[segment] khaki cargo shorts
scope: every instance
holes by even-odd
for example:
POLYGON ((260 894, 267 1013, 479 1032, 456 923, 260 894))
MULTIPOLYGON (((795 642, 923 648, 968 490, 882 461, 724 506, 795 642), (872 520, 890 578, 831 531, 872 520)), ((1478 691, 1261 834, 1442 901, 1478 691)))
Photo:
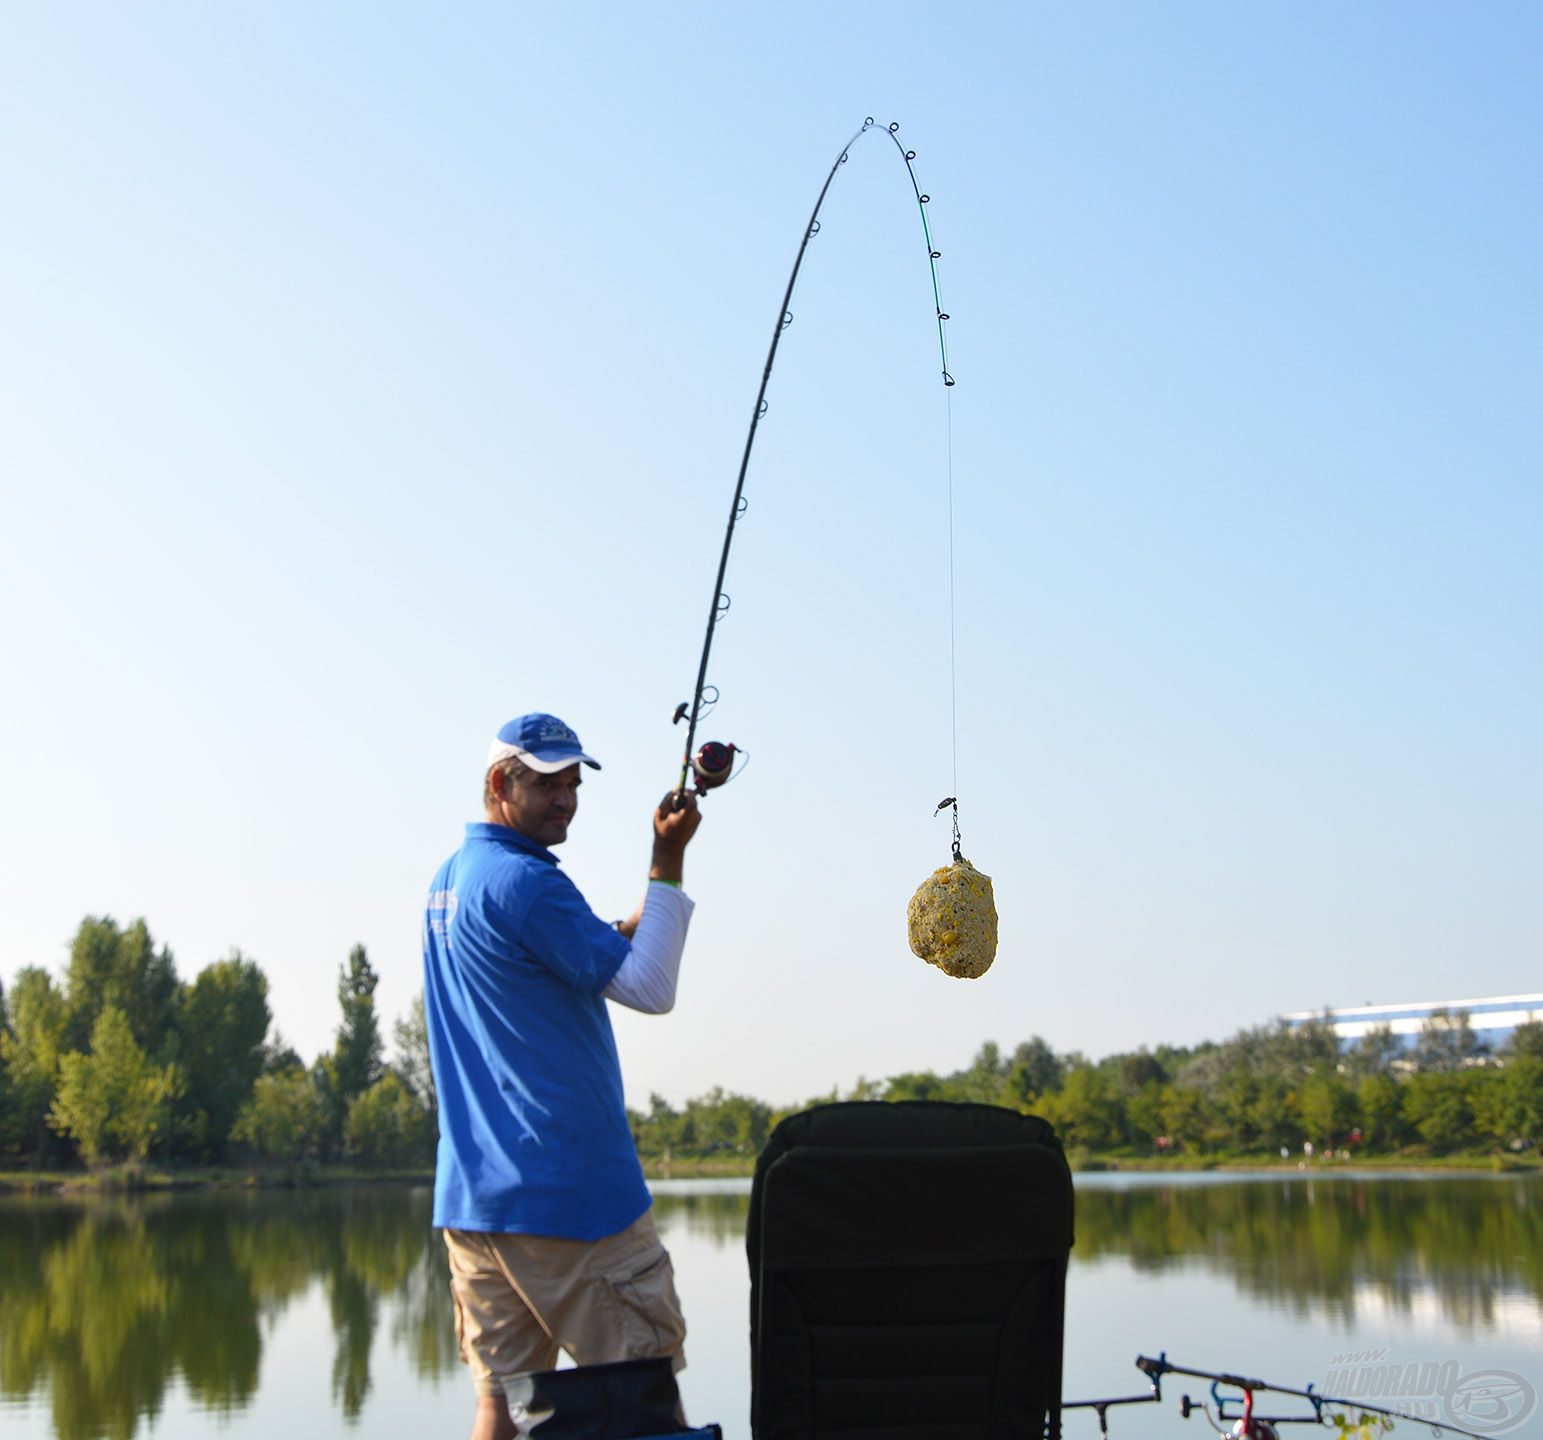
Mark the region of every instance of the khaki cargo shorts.
POLYGON ((626 1230, 594 1242, 544 1236, 445 1230, 461 1358, 469 1366, 478 1394, 501 1395, 504 1381, 516 1375, 555 1368, 561 1350, 581 1365, 669 1355, 677 1372, 684 1367, 685 1324, 676 1292, 671 1261, 648 1212, 626 1230))

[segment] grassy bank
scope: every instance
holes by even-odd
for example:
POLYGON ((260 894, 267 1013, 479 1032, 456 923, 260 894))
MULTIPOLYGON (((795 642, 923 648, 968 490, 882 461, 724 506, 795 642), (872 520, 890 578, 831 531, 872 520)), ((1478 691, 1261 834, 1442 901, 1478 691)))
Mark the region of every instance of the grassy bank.
MULTIPOLYGON (((1306 1162, 1298 1155, 1283 1163, 1278 1156, 1219 1154, 1199 1156, 1136 1155, 1122 1152, 1103 1153, 1069 1150, 1068 1161, 1075 1172, 1112 1172, 1163 1173, 1230 1172, 1331 1175, 1337 1172, 1375 1170, 1400 1171, 1413 1170, 1524 1173, 1543 1171, 1543 1164, 1536 1155, 1521 1157, 1480 1153, 1437 1156, 1418 1154, 1364 1156, 1349 1160, 1317 1158, 1306 1162)), ((642 1164, 649 1179, 727 1178, 752 1176, 754 1159, 674 1158, 668 1162, 645 1157, 642 1164)))
POLYGON ((1067 1156, 1074 1172, 1239 1172, 1331 1175, 1337 1172, 1377 1170, 1398 1171, 1412 1170, 1520 1173, 1543 1171, 1543 1164, 1536 1155, 1513 1156, 1490 1153, 1465 1153, 1436 1156, 1417 1154, 1357 1156, 1349 1160, 1316 1157, 1309 1162, 1297 1154, 1287 1160, 1261 1155, 1139 1156, 1120 1153, 1104 1154, 1073 1151, 1067 1156))
POLYGON ((645 1176, 650 1179, 738 1178, 751 1176, 754 1170, 755 1158, 735 1156, 730 1158, 697 1157, 675 1158, 667 1161, 657 1158, 642 1157, 642 1164, 645 1176))
MULTIPOLYGON (((357 1186, 387 1183, 432 1184, 432 1168, 381 1169, 305 1164, 292 1168, 192 1167, 115 1167, 93 1171, 0 1171, 0 1194, 150 1194, 203 1189, 265 1189, 357 1186)), ((1350 1160, 1293 1157, 1288 1160, 1257 1155, 1162 1156, 1070 1151, 1068 1158, 1074 1172, 1230 1172, 1331 1175, 1348 1170, 1417 1170, 1523 1174, 1543 1171, 1539 1157, 1473 1153, 1437 1156, 1415 1153, 1355 1157, 1350 1160)), ((648 1179, 747 1178, 754 1173, 753 1157, 643 1157, 643 1170, 648 1179)))
POLYGON ((413 1183, 433 1184, 433 1169, 367 1169, 343 1166, 302 1165, 294 1168, 254 1169, 231 1167, 182 1167, 170 1168, 119 1166, 92 1171, 0 1171, 0 1193, 47 1194, 152 1194, 191 1190, 226 1189, 268 1189, 413 1183))

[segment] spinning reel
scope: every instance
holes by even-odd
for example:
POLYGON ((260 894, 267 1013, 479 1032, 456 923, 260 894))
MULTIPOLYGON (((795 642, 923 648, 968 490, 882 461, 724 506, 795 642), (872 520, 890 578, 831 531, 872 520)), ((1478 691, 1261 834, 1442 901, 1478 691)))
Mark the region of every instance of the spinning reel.
MULTIPOLYGON (((748 752, 730 742, 707 741, 693 752, 688 751, 687 760, 682 769, 681 788, 684 789, 688 775, 694 775, 696 781, 695 792, 699 796, 722 786, 742 772, 749 759, 748 752), (735 755, 741 758, 740 766, 735 767, 735 755)), ((688 702, 682 702, 675 712, 672 723, 678 723, 688 715, 688 702)), ((709 710, 716 701, 715 687, 706 687, 711 696, 705 708, 709 710)))
POLYGON ((708 741, 698 748, 691 758, 691 769, 697 781, 696 793, 700 795, 720 787, 743 771, 749 753, 731 743, 708 741), (734 762, 737 753, 743 761, 736 770, 734 762))

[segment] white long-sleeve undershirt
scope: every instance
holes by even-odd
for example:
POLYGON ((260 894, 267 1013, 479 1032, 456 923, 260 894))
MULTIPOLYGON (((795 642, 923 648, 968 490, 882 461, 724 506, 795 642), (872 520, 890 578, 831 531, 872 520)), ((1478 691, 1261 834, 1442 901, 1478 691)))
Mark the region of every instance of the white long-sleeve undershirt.
POLYGON ((680 963, 694 903, 679 887, 660 881, 650 881, 629 953, 604 991, 605 997, 635 1010, 653 1014, 668 1013, 674 1006, 680 963))

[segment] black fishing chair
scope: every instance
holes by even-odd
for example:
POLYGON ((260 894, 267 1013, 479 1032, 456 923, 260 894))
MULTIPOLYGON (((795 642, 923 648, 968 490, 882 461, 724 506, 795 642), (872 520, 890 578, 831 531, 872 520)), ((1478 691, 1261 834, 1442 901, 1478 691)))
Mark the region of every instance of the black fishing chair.
POLYGON ((819 1106, 779 1123, 756 1164, 747 1233, 751 1281, 752 1431, 757 1440, 1038 1440, 1059 1437, 1065 1278, 1073 1231, 1073 1188, 1062 1148, 1048 1122, 992 1106, 934 1102, 850 1103, 819 1106))

